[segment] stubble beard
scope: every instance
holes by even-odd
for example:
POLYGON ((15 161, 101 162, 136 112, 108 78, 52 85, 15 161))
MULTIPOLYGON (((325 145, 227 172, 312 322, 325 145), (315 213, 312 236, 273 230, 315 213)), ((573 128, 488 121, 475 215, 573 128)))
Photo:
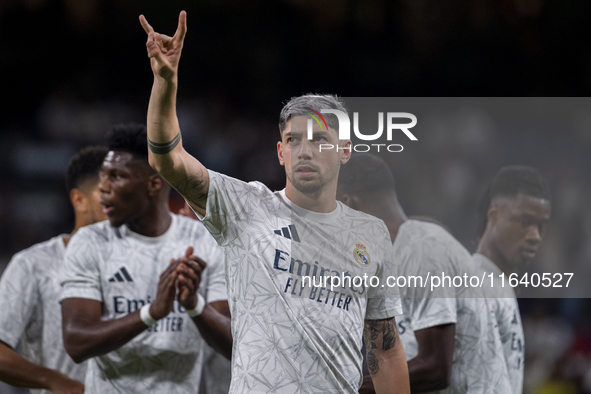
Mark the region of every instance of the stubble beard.
MULTIPOLYGON (((319 173, 317 173, 318 177, 317 179, 310 181, 303 181, 295 179, 295 173, 292 169, 291 173, 286 170, 286 175, 292 186, 296 189, 301 193, 305 195, 313 196, 320 195, 324 189, 328 186, 332 178, 331 176, 326 177, 319 173)), ((338 176, 338 171, 335 171, 334 177, 338 176)))

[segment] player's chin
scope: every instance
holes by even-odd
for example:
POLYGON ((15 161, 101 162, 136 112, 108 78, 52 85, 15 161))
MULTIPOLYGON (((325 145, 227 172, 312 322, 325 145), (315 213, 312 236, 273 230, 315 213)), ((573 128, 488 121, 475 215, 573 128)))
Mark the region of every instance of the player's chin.
POLYGON ((109 214, 108 219, 110 223, 113 227, 119 227, 125 224, 125 219, 118 217, 114 215, 110 215, 109 214))
POLYGON ((294 185, 301 193, 308 194, 314 193, 320 190, 322 185, 316 180, 299 180, 301 181, 295 183, 294 185))

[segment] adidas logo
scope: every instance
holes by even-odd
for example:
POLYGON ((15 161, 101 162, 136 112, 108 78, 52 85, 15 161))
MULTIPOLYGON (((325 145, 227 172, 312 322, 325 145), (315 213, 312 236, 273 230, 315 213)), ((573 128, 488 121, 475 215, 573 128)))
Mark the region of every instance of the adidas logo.
POLYGON ((133 282, 132 278, 128 272, 125 267, 121 267, 109 280, 108 278, 108 282, 133 282))
POLYGON ((292 239, 293 241, 300 242, 300 239, 296 229, 294 225, 289 225, 288 227, 284 227, 279 230, 274 230, 274 233, 278 235, 282 236, 288 239, 292 239))

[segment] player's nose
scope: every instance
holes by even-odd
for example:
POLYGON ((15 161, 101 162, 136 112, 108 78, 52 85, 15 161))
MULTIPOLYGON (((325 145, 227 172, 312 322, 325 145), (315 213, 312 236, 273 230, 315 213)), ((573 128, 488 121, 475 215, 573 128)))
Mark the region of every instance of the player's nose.
POLYGON ((99 185, 98 185, 100 193, 109 193, 111 189, 111 187, 110 182, 108 177, 103 175, 103 176, 100 177, 99 185))
POLYGON ((307 139, 303 139, 302 143, 300 145, 300 149, 298 153, 298 159, 303 160, 308 160, 312 158, 313 157, 313 153, 314 145, 312 142, 307 139))
POLYGON ((542 238, 541 234, 537 226, 533 225, 528 228, 528 230, 526 234, 526 241, 531 244, 536 245, 542 242, 542 238))

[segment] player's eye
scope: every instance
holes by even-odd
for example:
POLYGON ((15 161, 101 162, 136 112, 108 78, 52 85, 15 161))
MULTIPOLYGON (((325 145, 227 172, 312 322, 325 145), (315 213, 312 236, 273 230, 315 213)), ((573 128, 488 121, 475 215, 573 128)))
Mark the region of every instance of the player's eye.
POLYGON ((521 222, 521 226, 524 228, 530 227, 532 225, 532 221, 529 219, 522 219, 521 222))

